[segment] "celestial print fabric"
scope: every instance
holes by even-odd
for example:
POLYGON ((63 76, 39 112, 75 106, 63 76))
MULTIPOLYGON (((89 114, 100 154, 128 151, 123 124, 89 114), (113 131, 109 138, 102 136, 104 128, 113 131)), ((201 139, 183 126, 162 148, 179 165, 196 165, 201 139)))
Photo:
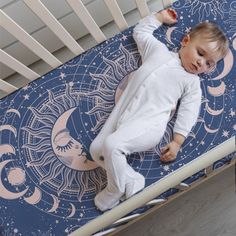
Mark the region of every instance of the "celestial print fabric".
MULTIPOLYGON (((98 133, 124 90, 128 82, 128 74, 138 68, 142 62, 132 35, 132 27, 78 56, 24 87, 0 100, 0 232, 4 235, 28 236, 67 235, 98 216, 102 214, 95 206, 93 201, 96 194, 106 186, 106 174, 104 170, 93 162, 89 153, 89 145, 98 133)), ((154 35, 168 46, 171 50, 176 52, 179 48, 182 37, 191 30, 193 26, 202 21, 213 21, 220 25, 230 41, 230 51, 224 60, 220 62, 216 69, 209 74, 201 75, 201 85, 203 93, 200 113, 196 124, 181 149, 175 162, 170 164, 164 164, 159 161, 160 148, 172 139, 172 131, 176 114, 172 115, 162 141, 153 150, 128 156, 128 163, 137 171, 144 175, 148 186, 193 160, 236 134, 236 97, 235 93, 236 71, 235 61, 236 55, 236 1, 216 0, 181 0, 174 3, 174 7, 178 14, 179 23, 170 27, 164 25, 155 31, 154 35)), ((232 154, 214 164, 214 168, 218 168, 233 158, 232 154)), ((185 183, 190 183, 202 176, 204 172, 200 172, 187 179, 185 183)), ((165 198, 176 192, 175 188, 170 190, 158 197, 165 198)), ((145 211, 145 207, 133 211, 137 213, 145 211)))

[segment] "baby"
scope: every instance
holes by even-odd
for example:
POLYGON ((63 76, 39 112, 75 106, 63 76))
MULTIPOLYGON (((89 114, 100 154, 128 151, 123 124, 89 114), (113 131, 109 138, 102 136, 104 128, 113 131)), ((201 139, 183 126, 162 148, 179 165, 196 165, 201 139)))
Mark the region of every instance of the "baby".
POLYGON ((108 182, 106 188, 95 196, 95 205, 102 211, 110 209, 119 203, 119 201, 123 195, 128 198, 145 187, 145 178, 131 167, 127 164, 126 156, 134 152, 146 151, 156 146, 160 141, 164 133, 172 110, 176 108, 178 101, 180 101, 177 117, 174 128, 174 135, 173 140, 162 149, 161 162, 167 162, 174 161, 181 146, 195 123, 197 119, 201 102, 201 92, 199 74, 211 71, 216 66, 217 62, 225 56, 228 50, 228 42, 226 38, 219 28, 214 23, 203 23, 198 25, 188 34, 182 39, 181 47, 178 53, 170 52, 167 47, 153 36, 153 31, 163 23, 170 25, 177 23, 177 13, 172 9, 168 9, 143 18, 134 29, 133 37, 137 44, 139 52, 142 58, 142 65, 137 70, 130 74, 130 81, 102 129, 90 146, 90 153, 95 162, 106 170, 108 182))

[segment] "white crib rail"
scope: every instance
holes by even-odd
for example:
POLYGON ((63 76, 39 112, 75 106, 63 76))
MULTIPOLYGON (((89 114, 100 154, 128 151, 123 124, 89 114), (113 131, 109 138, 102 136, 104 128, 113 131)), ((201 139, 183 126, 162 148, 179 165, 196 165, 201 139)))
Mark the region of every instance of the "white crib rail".
POLYGON ((105 40, 106 40, 106 38, 102 31, 101 31, 99 27, 94 20, 84 5, 81 0, 67 0, 67 1, 78 16, 86 27, 90 33, 95 39, 98 43, 100 43, 105 40))
POLYGON ((39 77, 40 75, 36 73, 17 60, 13 57, 7 53, 0 49, 0 56, 1 60, 4 64, 8 65, 13 69, 19 73, 23 75, 30 80, 33 80, 39 77))
POLYGON ((166 176, 159 181, 148 187, 141 192, 132 197, 133 198, 128 199, 111 210, 106 212, 100 216, 70 234, 70 236, 87 236, 91 235, 100 230, 110 225, 119 219, 153 199, 169 189, 174 187, 187 178, 198 172, 211 165, 215 162, 232 153, 236 151, 235 142, 235 137, 231 137, 231 138, 214 148, 198 157, 198 158, 194 160, 182 167, 166 176))
MULTIPOLYGON (((0 9, 0 20, 1 26, 5 29, 41 59, 53 68, 60 66, 63 63, 59 60, 28 33, 4 12, 0 9)), ((52 14, 40 0, 23 0, 30 10, 39 17, 64 44, 66 46, 76 55, 78 55, 84 51, 83 49, 76 41, 52 14)), ((107 39, 82 2, 81 0, 66 0, 88 30, 98 43, 99 43, 107 39)), ((2 50, 0 60, 2 63, 29 80, 33 80, 41 76, 7 53, 2 50)), ((128 25, 118 4, 117 0, 103 0, 114 19, 120 31, 127 29, 128 25)), ((136 4, 142 18, 143 17, 149 14, 149 9, 146 0, 134 0, 136 4)), ((0 82, 0 89, 8 94, 15 91, 17 87, 2 79, 0 82)), ((163 9, 171 4, 176 0, 158 0, 163 2, 163 9)))
POLYGON ((40 0, 24 0, 24 1, 31 10, 48 26, 57 36, 71 51, 73 54, 78 55, 84 51, 80 46, 75 40, 66 30, 59 22, 43 4, 40 0))
POLYGON ((118 4, 116 0, 104 0, 104 2, 105 2, 113 17, 115 22, 120 30, 122 31, 128 28, 128 25, 122 13, 121 9, 120 9, 118 4))
POLYGON ((136 0, 136 4, 140 13, 141 17, 142 18, 150 14, 150 12, 146 1, 144 0, 136 0))
MULTIPOLYGON (((23 44, 47 63, 53 68, 54 68, 62 64, 59 60, 55 57, 45 48, 37 41, 31 36, 21 27, 5 13, 1 10, 0 11, 0 25, 10 33, 16 38, 23 44)), ((2 63, 4 63, 3 60, 2 63)), ((8 65, 11 66, 11 65, 12 64, 8 65)))

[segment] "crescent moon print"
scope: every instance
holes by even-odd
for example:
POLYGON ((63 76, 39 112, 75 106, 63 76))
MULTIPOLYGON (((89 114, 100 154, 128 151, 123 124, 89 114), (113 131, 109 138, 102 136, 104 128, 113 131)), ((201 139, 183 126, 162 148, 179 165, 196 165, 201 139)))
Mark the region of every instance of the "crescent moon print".
POLYGON ((229 74, 233 67, 234 62, 234 58, 231 50, 230 49, 228 53, 224 59, 224 67, 222 73, 217 76, 217 77, 211 79, 214 80, 218 80, 223 78, 229 74))
POLYGON ((1 125, 0 127, 0 131, 7 130, 11 131, 14 135, 16 138, 17 134, 16 128, 11 125, 1 125))
POLYGON ((42 193, 40 189, 36 187, 35 188, 35 189, 32 195, 28 197, 24 197, 24 200, 28 203, 32 205, 34 205, 40 202, 40 201, 42 197, 42 193))
POLYGON ((21 116, 18 110, 14 109, 10 109, 5 112, 7 113, 15 113, 20 119, 21 117, 21 116))
POLYGON ((217 132, 219 129, 210 129, 209 126, 208 128, 206 124, 204 124, 204 127, 207 132, 212 134, 217 132))
POLYGON ((8 144, 0 144, 0 157, 1 157, 5 154, 11 154, 15 155, 16 154, 15 149, 12 145, 8 144))
POLYGON ((166 35, 167 41, 172 44, 173 44, 172 40, 171 39, 171 33, 178 27, 169 27, 167 30, 166 35))
POLYGON ((66 217, 69 218, 70 218, 74 216, 76 211, 76 210, 75 206, 71 203, 70 202, 71 208, 71 213, 66 217))
POLYGON ((216 116, 221 114, 224 110, 224 108, 223 108, 219 110, 214 110, 209 107, 208 103, 207 102, 205 107, 207 112, 211 115, 216 116))
POLYGON ((58 198, 56 196, 52 195, 51 196, 53 199, 53 203, 52 208, 48 210, 49 213, 54 212, 56 211, 59 206, 60 200, 58 200, 58 198))
POLYGON ((222 83, 217 87, 214 87, 208 86, 207 89, 210 95, 211 94, 212 96, 219 97, 217 96, 222 96, 225 92, 226 87, 224 82, 220 82, 222 83))

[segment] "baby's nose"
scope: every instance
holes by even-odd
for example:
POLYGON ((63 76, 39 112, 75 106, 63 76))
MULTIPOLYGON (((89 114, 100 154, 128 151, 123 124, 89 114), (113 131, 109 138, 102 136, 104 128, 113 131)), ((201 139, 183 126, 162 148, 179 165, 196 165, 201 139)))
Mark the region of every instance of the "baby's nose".
POLYGON ((202 60, 200 59, 197 60, 197 64, 200 68, 202 65, 202 60))

